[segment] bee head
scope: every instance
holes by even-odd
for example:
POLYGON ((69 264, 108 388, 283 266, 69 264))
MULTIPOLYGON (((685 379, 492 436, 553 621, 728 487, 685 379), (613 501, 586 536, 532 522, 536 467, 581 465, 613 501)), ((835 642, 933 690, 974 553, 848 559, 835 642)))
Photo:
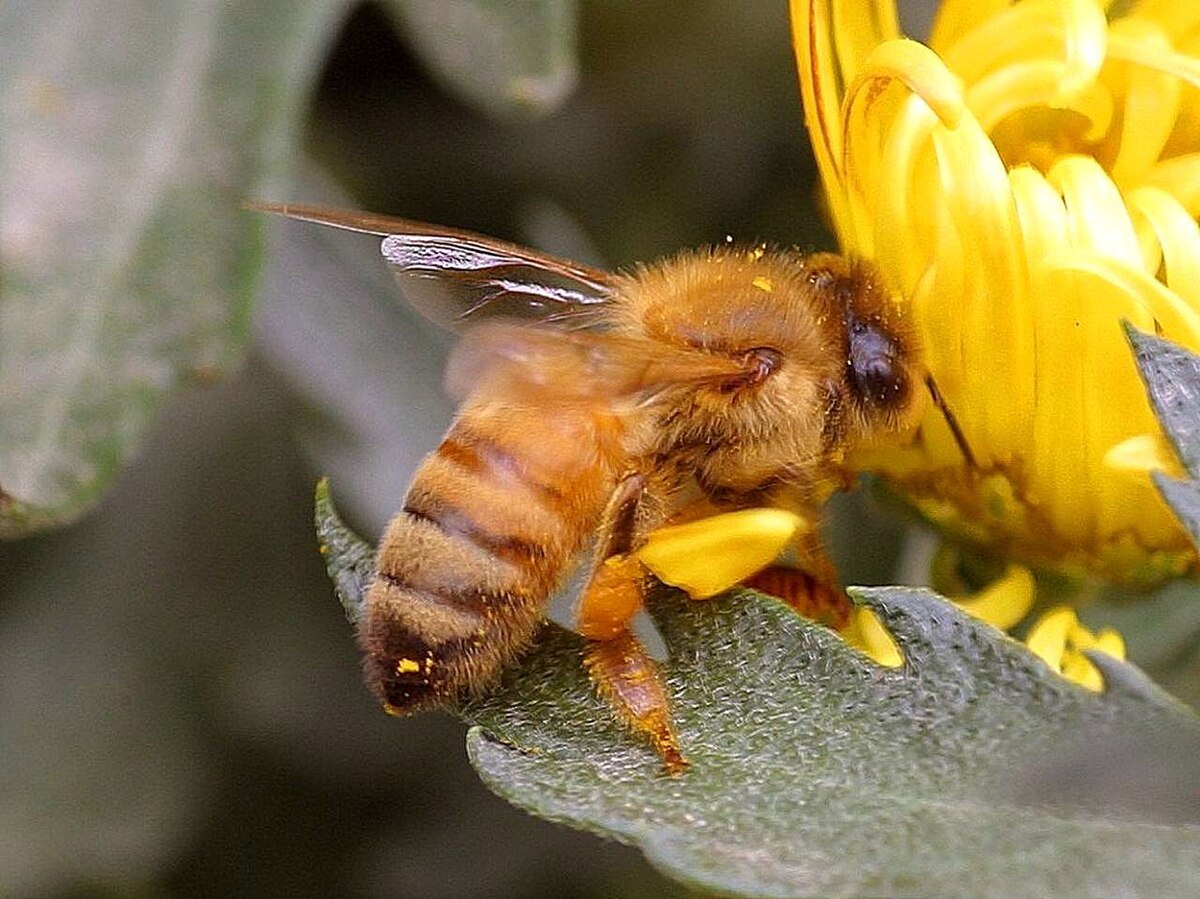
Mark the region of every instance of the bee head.
POLYGON ((902 310, 892 299, 872 268, 865 263, 821 254, 810 271, 809 279, 816 291, 832 300, 833 315, 841 319, 843 338, 842 400, 850 414, 848 423, 865 437, 880 431, 900 429, 909 424, 919 404, 921 371, 917 358, 916 337, 902 310))

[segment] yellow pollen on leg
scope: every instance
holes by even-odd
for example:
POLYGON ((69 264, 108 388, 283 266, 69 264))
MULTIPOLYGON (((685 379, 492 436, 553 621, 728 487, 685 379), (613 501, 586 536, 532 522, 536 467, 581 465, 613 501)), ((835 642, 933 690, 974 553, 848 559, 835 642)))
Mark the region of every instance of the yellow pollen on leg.
POLYGON ((395 670, 397 674, 414 673, 420 671, 421 666, 417 661, 407 658, 403 658, 397 661, 395 670))
POLYGON ((763 276, 758 276, 753 279, 751 283, 756 288, 761 291, 769 294, 773 292, 774 288, 773 282, 770 278, 763 276))

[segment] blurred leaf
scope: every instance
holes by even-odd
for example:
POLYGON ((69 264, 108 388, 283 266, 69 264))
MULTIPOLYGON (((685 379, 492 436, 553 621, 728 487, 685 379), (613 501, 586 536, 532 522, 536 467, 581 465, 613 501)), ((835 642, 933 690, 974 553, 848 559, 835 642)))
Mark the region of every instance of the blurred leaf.
POLYGON ((404 26, 418 55, 447 88, 495 118, 527 117, 552 112, 562 104, 574 88, 577 78, 575 0, 517 0, 508 3, 495 0, 389 0, 384 4, 404 26))
POLYGON ((247 335, 248 310, 260 255, 262 222, 239 209, 245 198, 270 194, 280 175, 317 60, 346 3, 170 1, 152 4, 103 0, 86 8, 60 1, 0 6, 0 32, 6 39, 0 78, 0 272, 0 536, 13 536, 73 520, 93 504, 137 445, 169 392, 188 379, 209 380, 238 360, 247 335))
MULTIPOLYGON (((538 646, 489 696, 465 705, 469 754, 486 783, 504 798, 541 816, 637 845, 664 873, 705 890, 748 895, 851 894, 960 894, 966 885, 976 895, 1046 894, 1188 895, 1200 858, 1200 721, 1127 664, 1102 660, 1110 690, 1098 696, 1063 680, 1013 640, 961 613, 926 590, 862 589, 855 596, 882 617, 907 657, 901 669, 880 669, 827 630, 805 621, 775 601, 746 592, 699 604, 666 592, 656 605, 656 621, 671 650, 665 672, 675 695, 675 719, 692 768, 676 779, 661 775, 659 759, 620 729, 581 671, 581 639, 559 627, 547 627, 538 646), (1081 780, 1077 760, 1100 761, 1081 780), (1113 787, 1129 781, 1141 785, 1135 792, 1113 787)), ((358 538, 344 532, 339 542, 352 547, 358 538)))
MULTIPOLYGON (((256 340, 273 367, 304 400, 312 414, 299 430, 314 469, 330 476, 342 508, 369 531, 380 531, 397 509, 410 475, 448 426, 454 410, 441 385, 449 336, 406 306, 381 258, 379 238, 265 216, 276 232, 262 299, 256 313, 256 340)), ((301 166, 292 195, 326 205, 346 207, 352 203, 309 166, 301 166)))

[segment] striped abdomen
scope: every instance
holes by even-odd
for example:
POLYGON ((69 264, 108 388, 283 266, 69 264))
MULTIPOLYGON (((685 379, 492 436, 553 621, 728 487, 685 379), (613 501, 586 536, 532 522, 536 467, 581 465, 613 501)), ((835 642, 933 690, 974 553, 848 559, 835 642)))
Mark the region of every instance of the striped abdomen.
POLYGON ((438 705, 458 696, 486 686, 529 645, 541 622, 545 605, 590 534, 612 488, 617 455, 616 436, 602 416, 578 407, 555 410, 480 406, 464 410, 434 453, 428 455, 415 475, 403 507, 390 524, 379 546, 376 575, 359 632, 368 682, 392 712, 407 713, 438 705))

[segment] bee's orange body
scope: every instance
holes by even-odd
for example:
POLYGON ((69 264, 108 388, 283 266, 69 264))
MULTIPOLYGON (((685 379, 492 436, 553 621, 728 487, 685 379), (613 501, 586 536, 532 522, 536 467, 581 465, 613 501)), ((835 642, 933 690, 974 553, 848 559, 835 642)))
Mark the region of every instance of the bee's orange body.
POLYGON ((442 703, 472 686, 484 686, 530 642, 541 620, 546 602, 593 531, 614 484, 621 461, 621 429, 605 411, 573 406, 553 411, 483 399, 466 405, 442 442, 418 469, 401 510, 381 539, 377 560, 378 576, 370 589, 360 639, 366 654, 367 676, 391 710, 406 712, 442 703))
MULTIPOLYGON (((463 403, 445 439, 420 465, 399 512, 378 544, 377 570, 358 629, 368 680, 390 711, 402 714, 446 703, 487 686, 530 645, 550 598, 582 560, 591 567, 578 612, 578 631, 592 642, 585 660, 595 682, 623 719, 649 736, 672 769, 683 765, 657 671, 628 628, 641 606, 648 575, 634 556, 647 532, 681 514, 779 504, 811 516, 844 479, 840 464, 846 450, 916 421, 921 373, 910 328, 869 269, 840 257, 724 247, 680 256, 626 275, 612 275, 470 234, 408 222, 302 208, 272 207, 296 217, 387 235, 382 249, 414 304, 433 315, 458 308, 457 322, 516 315, 537 319, 533 324, 485 323, 468 332, 451 361, 448 381, 463 403)), ((795 549, 816 583, 832 587, 835 576, 815 537, 795 549)))

